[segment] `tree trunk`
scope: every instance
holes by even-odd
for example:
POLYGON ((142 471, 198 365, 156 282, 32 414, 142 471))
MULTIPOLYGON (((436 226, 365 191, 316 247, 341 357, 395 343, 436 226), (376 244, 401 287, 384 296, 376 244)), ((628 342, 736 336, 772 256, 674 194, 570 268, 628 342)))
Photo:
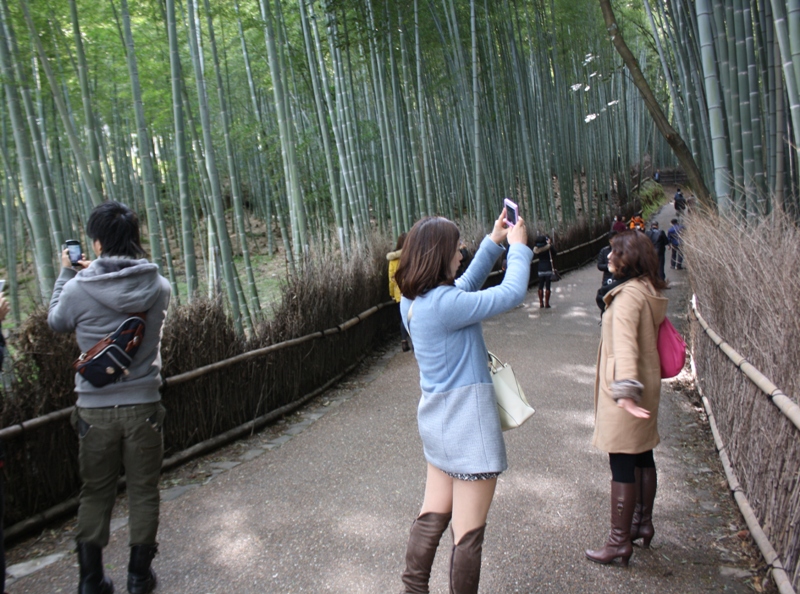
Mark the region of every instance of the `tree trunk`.
POLYGON ((613 44, 632 76, 634 83, 640 92, 655 124, 670 146, 687 174, 689 183, 701 204, 710 209, 715 209, 715 204, 714 200, 710 195, 692 155, 681 136, 674 130, 663 112, 640 68, 636 59, 628 47, 623 38, 610 4, 610 0, 599 0, 605 22, 613 44))

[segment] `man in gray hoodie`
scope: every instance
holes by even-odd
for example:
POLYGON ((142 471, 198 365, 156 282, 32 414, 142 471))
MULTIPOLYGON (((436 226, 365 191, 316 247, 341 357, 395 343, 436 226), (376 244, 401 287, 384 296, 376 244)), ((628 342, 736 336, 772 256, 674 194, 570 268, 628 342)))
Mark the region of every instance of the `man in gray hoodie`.
POLYGON ((102 549, 108 544, 111 513, 116 496, 116 482, 122 466, 125 470, 129 503, 130 558, 127 585, 130 594, 147 594, 155 588, 157 578, 150 565, 157 551, 156 537, 159 513, 159 477, 163 454, 162 425, 166 411, 160 403, 161 335, 170 297, 170 284, 158 271, 158 266, 141 258, 145 252, 141 245, 138 218, 132 210, 119 202, 107 201, 93 209, 87 224, 87 233, 98 258, 90 262, 83 256, 74 267, 66 249, 62 253, 62 269, 54 288, 47 323, 57 332, 75 332, 78 345, 84 354, 134 313, 145 313, 146 327, 139 348, 127 373, 117 381, 97 388, 81 374, 75 374, 76 407, 71 421, 80 438, 79 463, 82 482, 76 539, 80 570, 79 594, 111 594, 114 590, 112 582, 103 572, 102 549))

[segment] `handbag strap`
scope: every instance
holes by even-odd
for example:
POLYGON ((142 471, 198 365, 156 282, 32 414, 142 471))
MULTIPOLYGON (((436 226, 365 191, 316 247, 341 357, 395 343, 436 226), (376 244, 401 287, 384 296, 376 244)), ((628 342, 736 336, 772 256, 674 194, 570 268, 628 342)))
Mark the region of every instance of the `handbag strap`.
POLYGON ((408 310, 406 327, 407 333, 408 331, 409 336, 411 336, 410 328, 410 324, 413 312, 413 308, 415 301, 412 301, 412 303, 408 310))

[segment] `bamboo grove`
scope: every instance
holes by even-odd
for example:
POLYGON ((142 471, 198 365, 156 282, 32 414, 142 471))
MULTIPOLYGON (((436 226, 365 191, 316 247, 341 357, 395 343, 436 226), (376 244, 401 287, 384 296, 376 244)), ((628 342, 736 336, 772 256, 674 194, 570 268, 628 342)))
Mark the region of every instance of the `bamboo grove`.
POLYGON ((759 218, 775 210, 784 210, 796 217, 800 214, 800 194, 798 190, 798 159, 800 147, 800 0, 643 0, 645 14, 640 25, 650 31, 670 96, 675 126, 690 148, 708 186, 713 192, 720 210, 751 219, 759 218))
MULTIPOLYGON (((505 196, 516 198, 533 229, 549 229, 581 219, 591 222, 607 216, 631 187, 630 166, 639 163, 675 163, 608 42, 595 0, 299 0, 100 0, 1 0, 0 127, 3 258, 15 317, 19 318, 19 286, 31 286, 24 298, 46 303, 57 272, 57 253, 65 238, 79 237, 91 208, 105 198, 128 202, 142 216, 152 259, 161 266, 180 302, 191 301, 197 293, 223 291, 238 331, 251 326, 264 308, 253 261, 253 221, 263 221, 267 253, 281 252, 290 273, 301 266, 310 246, 344 256, 363 247, 375 227, 396 236, 424 214, 491 221, 505 196), (34 271, 31 279, 17 278, 17 259, 34 271)), ((661 78, 652 53, 644 46, 639 54, 653 76, 661 78)), ((689 108, 695 86, 681 90, 689 108)), ((699 152, 706 137, 694 127, 699 152)))

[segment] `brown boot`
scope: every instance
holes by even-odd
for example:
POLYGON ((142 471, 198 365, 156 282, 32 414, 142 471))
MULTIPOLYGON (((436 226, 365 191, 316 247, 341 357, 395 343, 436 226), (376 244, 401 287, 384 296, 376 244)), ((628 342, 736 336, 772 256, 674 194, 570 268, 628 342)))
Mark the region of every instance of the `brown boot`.
POLYGON ((458 543, 453 545, 450 564, 450 594, 477 594, 479 585, 481 564, 482 547, 486 525, 467 532, 462 536, 458 543))
POLYGON ((538 293, 540 308, 543 308, 544 306, 543 297, 544 299, 544 290, 539 288, 538 293))
POLYGON ((429 590, 429 581, 431 569, 441 536, 446 529, 451 519, 451 513, 439 513, 429 512, 418 517, 412 525, 406 551, 406 567, 401 578, 405 588, 403 593, 412 594, 427 594, 429 590))
POLYGON ((550 290, 546 290, 548 291, 545 291, 545 308, 549 308, 551 307, 549 302, 550 300, 551 291, 550 290))
POLYGON ((630 537, 630 530, 632 518, 636 502, 636 483, 620 483, 611 481, 611 531, 605 546, 599 550, 586 550, 585 555, 591 561, 602 564, 607 564, 619 557, 623 566, 627 566, 632 553, 632 547, 630 537))
POLYGON ((636 539, 641 521, 642 494, 641 493, 641 467, 636 467, 634 471, 635 481, 636 503, 632 519, 630 533, 632 542, 636 539))
POLYGON ((654 535, 654 530, 652 522, 652 510, 657 488, 657 473, 655 468, 648 468, 636 469, 638 484, 640 483, 640 498, 637 502, 636 508, 632 522, 631 531, 631 541, 639 539, 643 539, 642 548, 647 549, 654 535))

